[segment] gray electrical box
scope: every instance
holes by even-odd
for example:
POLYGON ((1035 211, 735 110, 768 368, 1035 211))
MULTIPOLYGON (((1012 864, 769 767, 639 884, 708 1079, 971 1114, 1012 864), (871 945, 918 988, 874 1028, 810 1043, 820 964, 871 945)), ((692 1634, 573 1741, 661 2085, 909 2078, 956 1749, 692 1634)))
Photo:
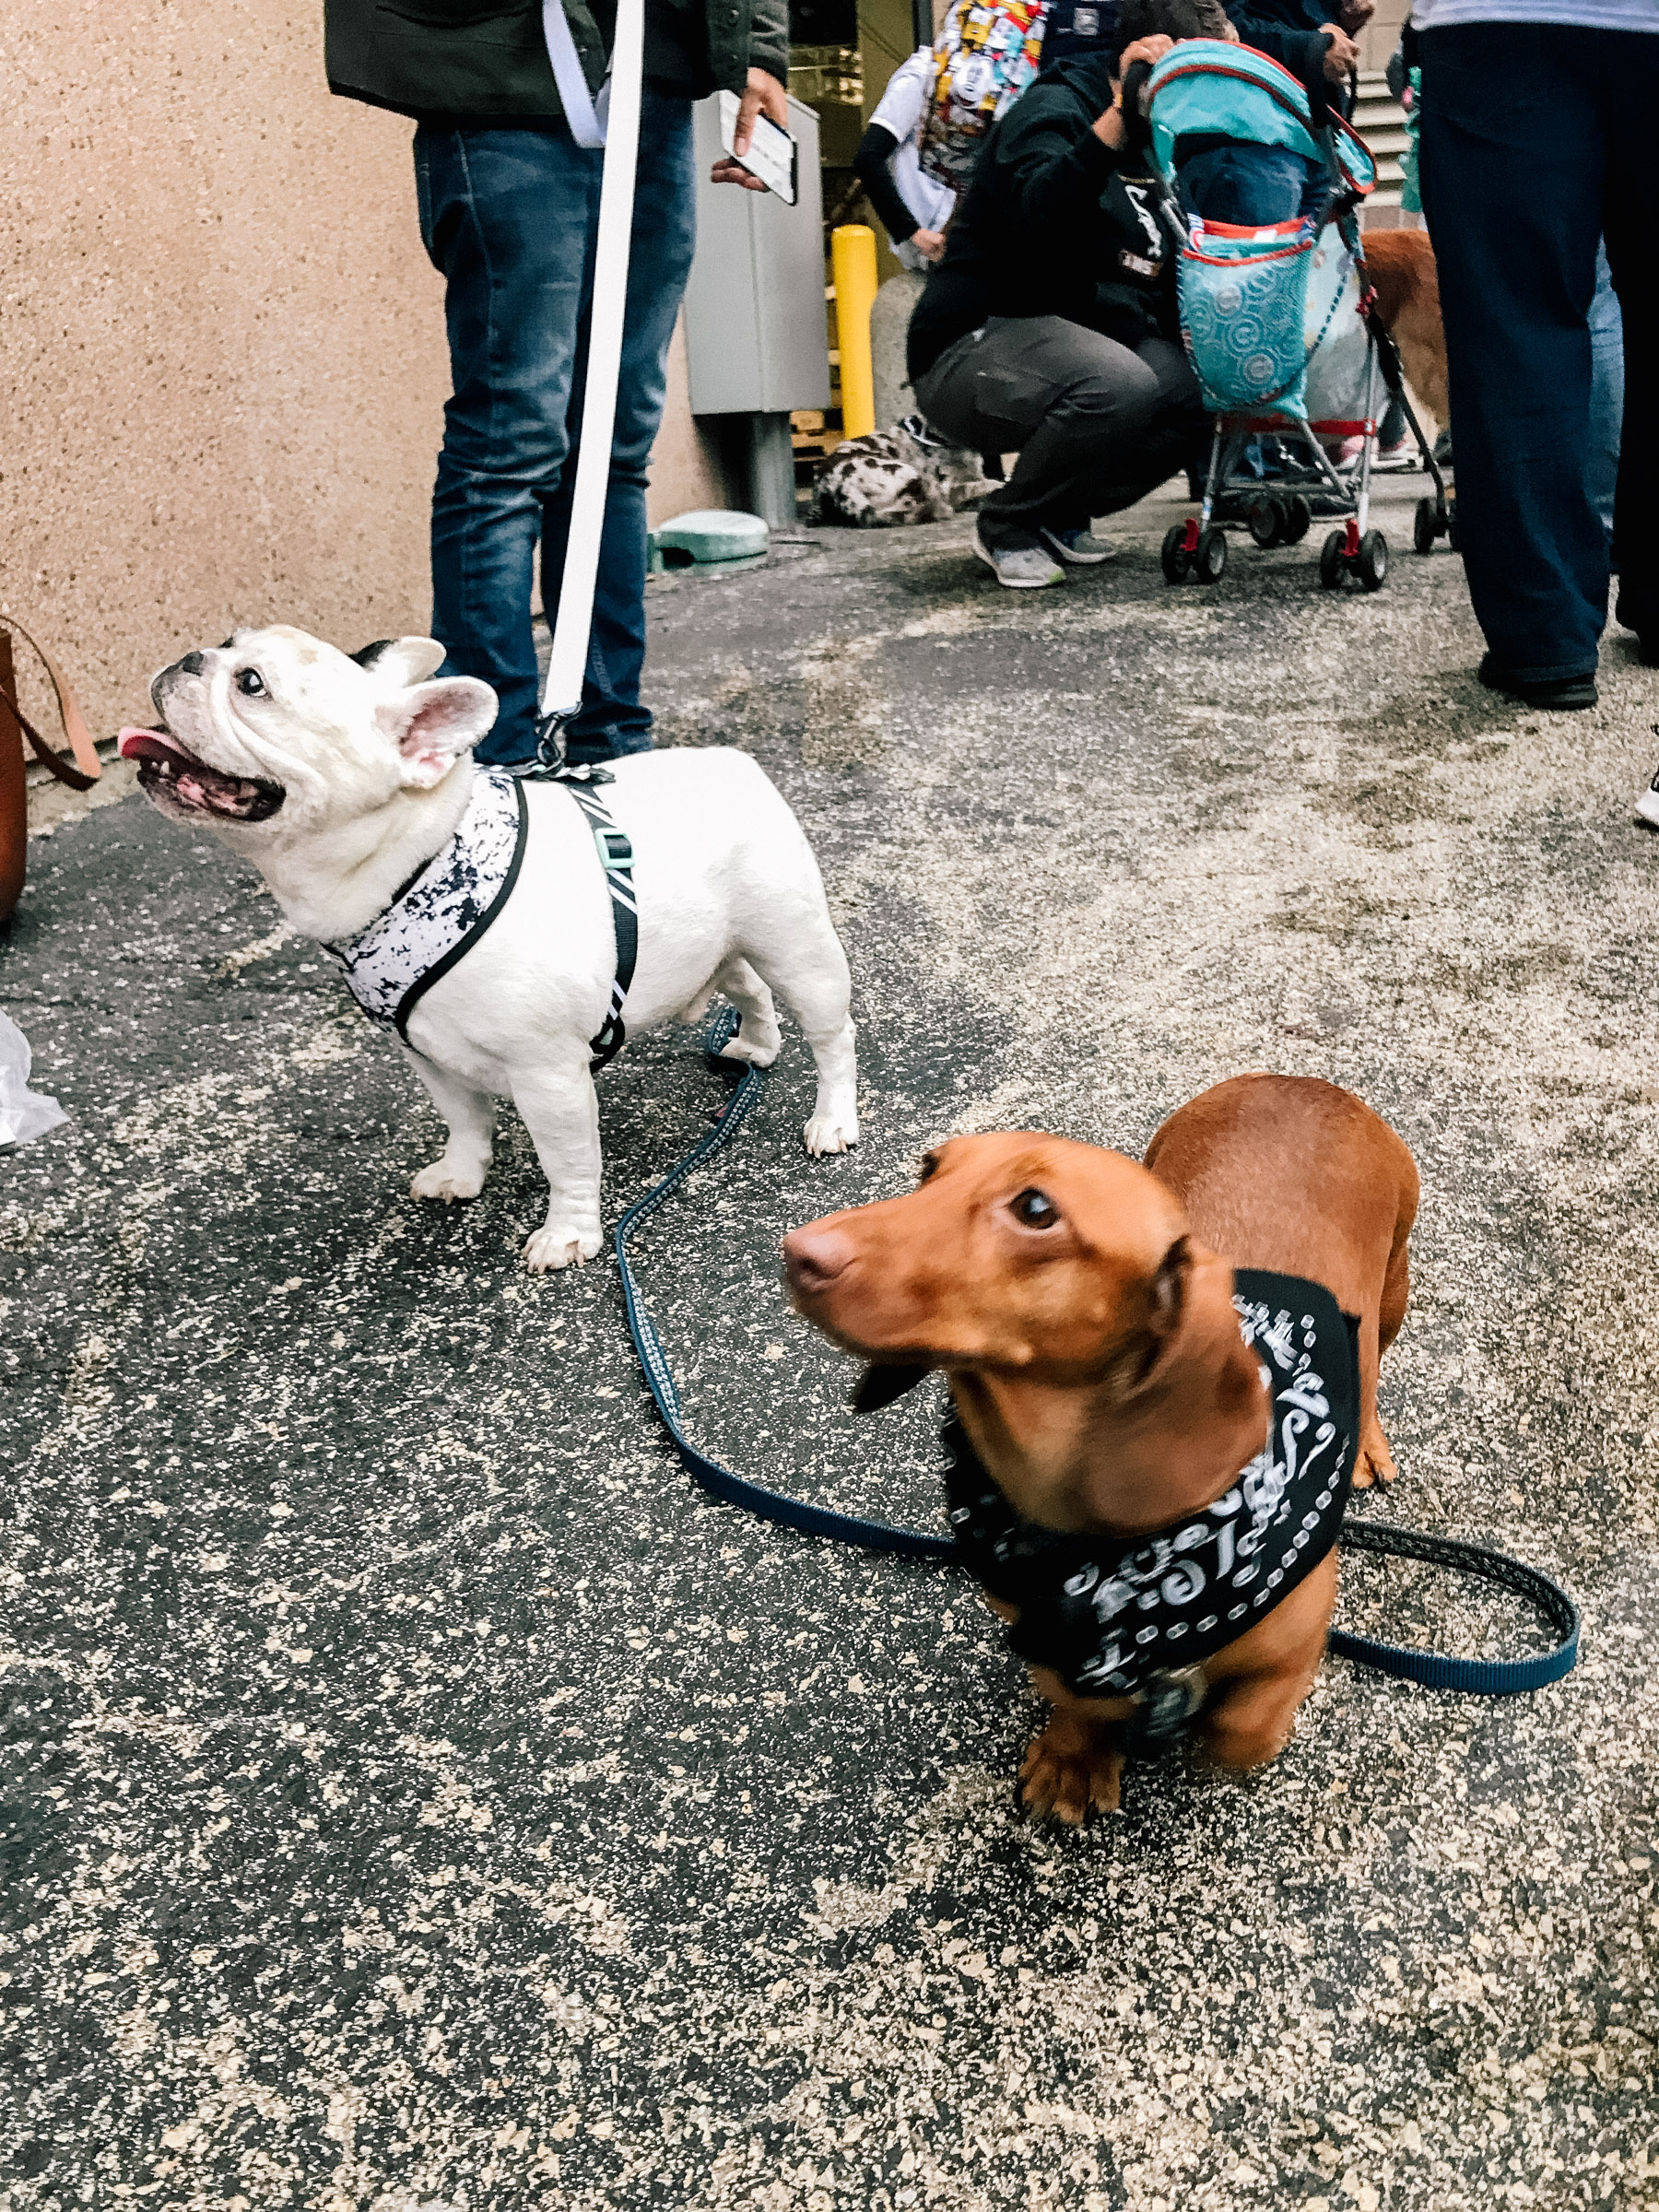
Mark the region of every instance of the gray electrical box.
POLYGON ((818 122, 815 112, 791 98, 790 128, 797 145, 797 200, 793 208, 775 194, 710 182, 710 170, 722 156, 717 95, 698 102, 694 116, 698 189, 698 243, 685 303, 690 406, 694 415, 748 414, 782 416, 794 409, 826 408, 830 401, 818 122))

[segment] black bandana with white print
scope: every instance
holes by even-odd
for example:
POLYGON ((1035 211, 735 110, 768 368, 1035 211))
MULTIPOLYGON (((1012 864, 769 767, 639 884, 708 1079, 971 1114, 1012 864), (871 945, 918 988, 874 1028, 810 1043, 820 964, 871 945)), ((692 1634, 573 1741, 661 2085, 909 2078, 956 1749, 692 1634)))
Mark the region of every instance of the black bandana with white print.
POLYGON ((1244 1341, 1257 1355, 1272 1402, 1266 1442, 1220 1499, 1165 1529, 1126 1539, 1052 1532, 1020 1517, 984 1469, 952 1409, 944 1428, 948 1514, 962 1563, 993 1595, 1020 1609, 1009 1641, 1024 1659, 1056 1672, 1074 1694, 1104 1698, 1137 1695, 1152 1677, 1199 1665, 1241 1635, 1296 1588, 1335 1545, 1347 1500, 1359 1439, 1358 1324, 1322 1286, 1293 1277, 1241 1268, 1235 1272, 1234 1303, 1244 1341))

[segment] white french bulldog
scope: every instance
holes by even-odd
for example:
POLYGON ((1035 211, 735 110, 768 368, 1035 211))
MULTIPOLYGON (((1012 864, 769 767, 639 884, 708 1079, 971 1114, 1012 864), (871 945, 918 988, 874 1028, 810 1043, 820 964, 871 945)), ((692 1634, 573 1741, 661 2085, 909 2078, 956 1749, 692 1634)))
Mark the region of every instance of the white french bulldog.
MULTIPOLYGON (((618 952, 611 901, 592 828, 568 787, 490 782, 469 755, 498 712, 494 691, 476 678, 428 679, 443 656, 436 641, 410 636, 347 654, 289 626, 246 631, 164 668, 150 686, 161 729, 122 731, 119 749, 160 812, 213 831, 257 867, 290 924, 352 962, 388 911, 420 900, 453 864, 485 800, 510 824, 524 794, 519 855, 493 918, 408 1008, 403 1045, 450 1132, 441 1156, 413 1178, 414 1196, 453 1202, 478 1195, 491 1161, 497 1097, 511 1097, 527 1125, 551 1191, 546 1221, 524 1247, 532 1270, 559 1269, 599 1252, 601 1158, 589 1045, 609 1009, 618 952)), ((839 1152, 857 1143, 856 1068, 849 974, 812 852, 785 801, 753 760, 731 748, 656 751, 618 759, 597 796, 632 843, 639 915, 638 962, 624 1012, 629 1033, 696 1016, 718 989, 742 1016, 725 1056, 766 1066, 780 1050, 772 988, 799 1018, 818 1065, 817 1104, 804 1134, 810 1154, 839 1152)))

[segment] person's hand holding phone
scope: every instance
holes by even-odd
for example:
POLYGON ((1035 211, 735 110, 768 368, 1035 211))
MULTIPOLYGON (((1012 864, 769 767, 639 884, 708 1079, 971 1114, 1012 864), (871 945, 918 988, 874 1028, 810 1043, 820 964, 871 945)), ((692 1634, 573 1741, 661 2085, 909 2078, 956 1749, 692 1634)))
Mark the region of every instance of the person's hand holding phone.
POLYGON ((711 174, 713 183, 735 183, 750 191, 766 192, 767 184, 741 165, 741 158, 750 149, 757 115, 763 114, 782 129, 788 130, 789 117, 786 88, 771 74, 757 67, 748 68, 747 86, 740 101, 730 156, 724 155, 713 166, 711 174))

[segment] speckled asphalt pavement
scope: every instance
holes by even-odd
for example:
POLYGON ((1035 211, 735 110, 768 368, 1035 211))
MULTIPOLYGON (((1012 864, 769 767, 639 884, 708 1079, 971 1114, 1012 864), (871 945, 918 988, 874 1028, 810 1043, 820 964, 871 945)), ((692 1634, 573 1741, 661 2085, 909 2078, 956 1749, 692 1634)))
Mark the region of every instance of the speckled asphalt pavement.
MULTIPOLYGON (((1629 818, 1658 747, 1659 680, 1610 636, 1597 713, 1544 718, 1486 695, 1458 560, 1405 557, 1411 483, 1388 493, 1396 573, 1377 598, 1323 594, 1309 548, 1234 557, 1216 591, 1166 589, 1155 555, 1172 501, 1120 523, 1121 559, 1050 594, 1003 594, 966 553, 969 524, 784 544, 765 570, 653 584, 653 681, 667 742, 749 747, 795 804, 819 853, 857 980, 867 1141, 850 1161, 803 1157, 808 1066, 794 1036, 733 1155, 642 1238, 639 1261, 700 1438, 748 1472, 817 1498, 937 1525, 932 1405, 853 1420, 848 1368, 784 1311, 774 1253, 789 1224, 902 1185, 917 1151, 947 1131, 1031 1124, 1137 1150, 1168 1108, 1237 1069, 1314 1072, 1356 1087, 1407 1136, 1424 1179, 1412 1307, 1382 1394, 1402 1474, 1384 1517, 1494 1542, 1562 1576, 1585 1606, 1584 1664, 1562 1687, 1503 1703, 1419 1691, 1329 1662, 1284 1758, 1242 1782, 1173 1763, 1134 1772, 1124 1814, 1074 1835, 1018 1820, 1010 1785, 1038 1711, 988 1614, 949 1571, 831 1549, 701 1500, 666 1450, 627 1345, 614 1263, 533 1281, 514 1259, 544 1195, 515 1120, 482 1200, 448 1212, 405 1194, 439 1137, 424 1099, 247 871, 132 799, 37 841, 29 899, 0 954, 0 991, 73 1124, 0 1161, 0 1353, 15 1477, 6 1521, 5 2206, 660 2208, 1420 2208, 1659 2205, 1654 2125, 1659 1157, 1653 842, 1629 818)), ((687 1030, 633 1044, 601 1087, 612 1216, 702 1130, 722 1091, 687 1030)), ((1537 1647, 1523 1608, 1394 1568, 1345 1574, 1347 1624, 1489 1653, 1537 1647)))

